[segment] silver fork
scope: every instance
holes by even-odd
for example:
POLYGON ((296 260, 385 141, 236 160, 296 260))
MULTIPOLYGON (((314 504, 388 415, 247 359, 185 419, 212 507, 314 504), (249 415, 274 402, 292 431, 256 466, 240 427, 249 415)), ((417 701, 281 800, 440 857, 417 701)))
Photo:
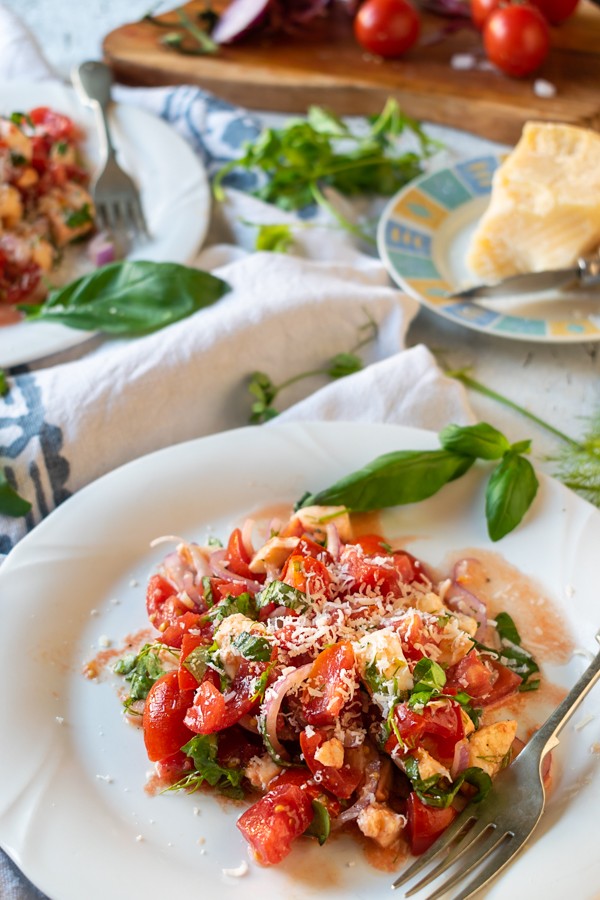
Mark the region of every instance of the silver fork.
POLYGON ((75 68, 72 73, 73 84, 83 102, 93 108, 96 114, 101 139, 103 146, 105 165, 93 182, 93 196, 100 225, 112 231, 129 231, 149 237, 148 231, 141 204, 138 190, 133 180, 123 170, 117 162, 115 150, 111 137, 108 119, 108 108, 111 101, 111 89, 113 81, 111 70, 105 64, 95 61, 87 61, 75 68))
MULTIPOLYGON (((541 818, 545 803, 545 794, 540 765, 547 753, 559 743, 557 735, 599 678, 600 674, 600 651, 566 697, 533 736, 514 762, 496 777, 492 791, 480 804, 470 802, 436 842, 394 882, 393 889, 405 885, 439 856, 446 853, 436 865, 403 895, 409 898, 453 867, 448 878, 425 900, 437 900, 456 887, 474 870, 478 870, 473 878, 457 893, 452 895, 452 900, 466 900, 500 873, 522 848, 541 818)), ((600 632, 595 639, 600 643, 600 632)))

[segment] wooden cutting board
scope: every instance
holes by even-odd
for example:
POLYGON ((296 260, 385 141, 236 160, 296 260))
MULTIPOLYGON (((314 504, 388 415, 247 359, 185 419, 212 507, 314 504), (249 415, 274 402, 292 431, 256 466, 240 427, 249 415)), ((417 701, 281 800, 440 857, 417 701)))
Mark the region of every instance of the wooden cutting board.
MULTIPOLYGON (((289 112, 305 112, 309 104, 325 105, 339 114, 372 114, 380 111, 389 95, 395 97, 405 112, 420 119, 461 128, 495 140, 514 143, 527 119, 564 121, 600 130, 600 8, 582 0, 575 16, 559 28, 552 29, 553 48, 545 64, 533 78, 511 79, 499 72, 476 69, 457 71, 449 62, 455 54, 473 53, 483 60, 480 34, 467 28, 428 44, 449 20, 426 14, 421 44, 400 60, 383 60, 366 55, 355 42, 348 16, 341 10, 312 24, 302 36, 255 34, 236 45, 221 48, 216 56, 184 56, 159 44, 163 29, 149 22, 130 23, 108 34, 103 42, 105 58, 122 82, 139 85, 196 84, 230 101, 250 108, 289 112), (537 96, 533 87, 536 78, 543 78, 556 87, 556 96, 545 100, 537 96)), ((205 8, 204 0, 195 0, 184 7, 191 17, 205 8)), ((177 25, 176 14, 169 13, 159 18, 177 25)), ((222 10, 227 0, 216 0, 214 7, 222 10)))

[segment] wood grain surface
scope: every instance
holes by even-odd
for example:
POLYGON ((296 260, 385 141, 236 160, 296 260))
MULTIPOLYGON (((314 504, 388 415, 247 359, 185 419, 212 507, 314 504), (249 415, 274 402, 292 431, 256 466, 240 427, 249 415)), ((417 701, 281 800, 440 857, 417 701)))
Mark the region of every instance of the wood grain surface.
MULTIPOLYGON (((461 128, 491 139, 512 143, 518 139, 523 123, 530 119, 564 121, 600 130, 600 8, 582 0, 575 16, 560 27, 552 29, 552 50, 541 70, 526 79, 512 79, 495 70, 475 69, 460 72, 450 66, 453 55, 469 53, 484 61, 480 35, 468 27, 438 40, 434 40, 448 20, 425 14, 421 43, 400 60, 383 60, 367 55, 355 42, 348 17, 341 11, 313 23, 302 36, 256 34, 235 45, 221 48, 215 56, 191 56, 179 54, 159 43, 164 30, 147 21, 126 25, 105 36, 104 56, 122 82, 140 85, 195 84, 237 104, 256 109, 303 113, 309 104, 325 105, 340 114, 372 114, 380 111, 389 95, 395 97, 405 112, 420 119, 461 128), (535 78, 543 78, 556 87, 556 96, 544 100, 534 93, 535 78)), ((204 0, 194 0, 184 8, 192 17, 204 8, 204 0)), ((159 18, 177 25, 175 12, 159 18)), ((215 0, 215 9, 223 8, 227 0, 215 0)))

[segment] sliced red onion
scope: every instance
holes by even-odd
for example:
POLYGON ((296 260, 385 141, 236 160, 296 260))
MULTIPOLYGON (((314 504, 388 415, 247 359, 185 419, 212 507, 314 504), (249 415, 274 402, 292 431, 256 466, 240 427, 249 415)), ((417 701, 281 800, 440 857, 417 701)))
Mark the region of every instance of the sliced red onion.
POLYGON ((251 558, 254 554, 254 548, 252 538, 252 534, 255 523, 253 519, 246 519, 241 534, 243 547, 251 558))
POLYGON ((250 592, 257 593, 262 589, 262 585, 258 582, 253 580, 229 571, 222 563, 225 558, 227 550, 220 548, 212 553, 209 559, 209 565, 213 575, 224 580, 236 582, 244 584, 250 592))
POLYGON ((474 638, 482 640, 487 629, 487 607, 483 601, 460 583, 461 571, 469 560, 460 560, 454 567, 452 578, 452 584, 445 596, 444 602, 450 609, 472 617, 478 622, 478 628, 474 638))
POLYGON ((87 252, 89 257, 96 267, 101 267, 115 261, 117 257, 115 245, 110 235, 106 232, 100 232, 88 243, 87 252))
POLYGON ((211 575, 206 555, 198 545, 193 543, 185 545, 187 548, 193 561, 194 567, 199 578, 211 575))
POLYGON ((332 821, 332 828, 338 828, 347 822, 355 820, 364 809, 374 802, 381 769, 381 761, 379 757, 367 764, 365 771, 365 780, 357 800, 353 805, 341 813, 336 819, 332 821))
POLYGON ((308 676, 313 665, 310 663, 282 674, 267 690, 259 719, 259 728, 264 739, 266 748, 275 761, 280 763, 289 761, 289 754, 280 742, 277 736, 277 720, 283 699, 288 692, 302 683, 308 676))
POLYGON ((339 558, 341 550, 341 543, 339 533, 337 527, 333 521, 326 524, 326 536, 327 542, 326 546, 328 551, 335 561, 339 558))
POLYGON ((212 39, 218 44, 225 44, 234 42, 242 37, 248 32, 263 22, 271 5, 271 0, 233 0, 221 15, 211 34, 212 39))
POLYGON ((453 761, 450 769, 450 773, 453 779, 468 767, 469 761, 469 743, 465 740, 461 740, 456 743, 455 748, 453 761))

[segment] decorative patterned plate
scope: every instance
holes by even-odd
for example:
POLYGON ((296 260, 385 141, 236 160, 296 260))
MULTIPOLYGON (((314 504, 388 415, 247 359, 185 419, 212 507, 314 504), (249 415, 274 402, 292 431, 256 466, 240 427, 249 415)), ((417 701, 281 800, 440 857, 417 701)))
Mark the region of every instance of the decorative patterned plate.
POLYGON ((521 340, 548 342, 600 341, 600 297, 599 293, 563 292, 558 299, 552 292, 528 295, 517 298, 474 302, 450 300, 447 293, 477 282, 477 278, 466 266, 466 253, 472 234, 489 201, 492 176, 504 157, 499 154, 489 154, 461 162, 422 177, 401 190, 388 204, 380 220, 378 231, 378 247, 380 255, 397 284, 432 311, 467 327, 490 334, 521 340))

